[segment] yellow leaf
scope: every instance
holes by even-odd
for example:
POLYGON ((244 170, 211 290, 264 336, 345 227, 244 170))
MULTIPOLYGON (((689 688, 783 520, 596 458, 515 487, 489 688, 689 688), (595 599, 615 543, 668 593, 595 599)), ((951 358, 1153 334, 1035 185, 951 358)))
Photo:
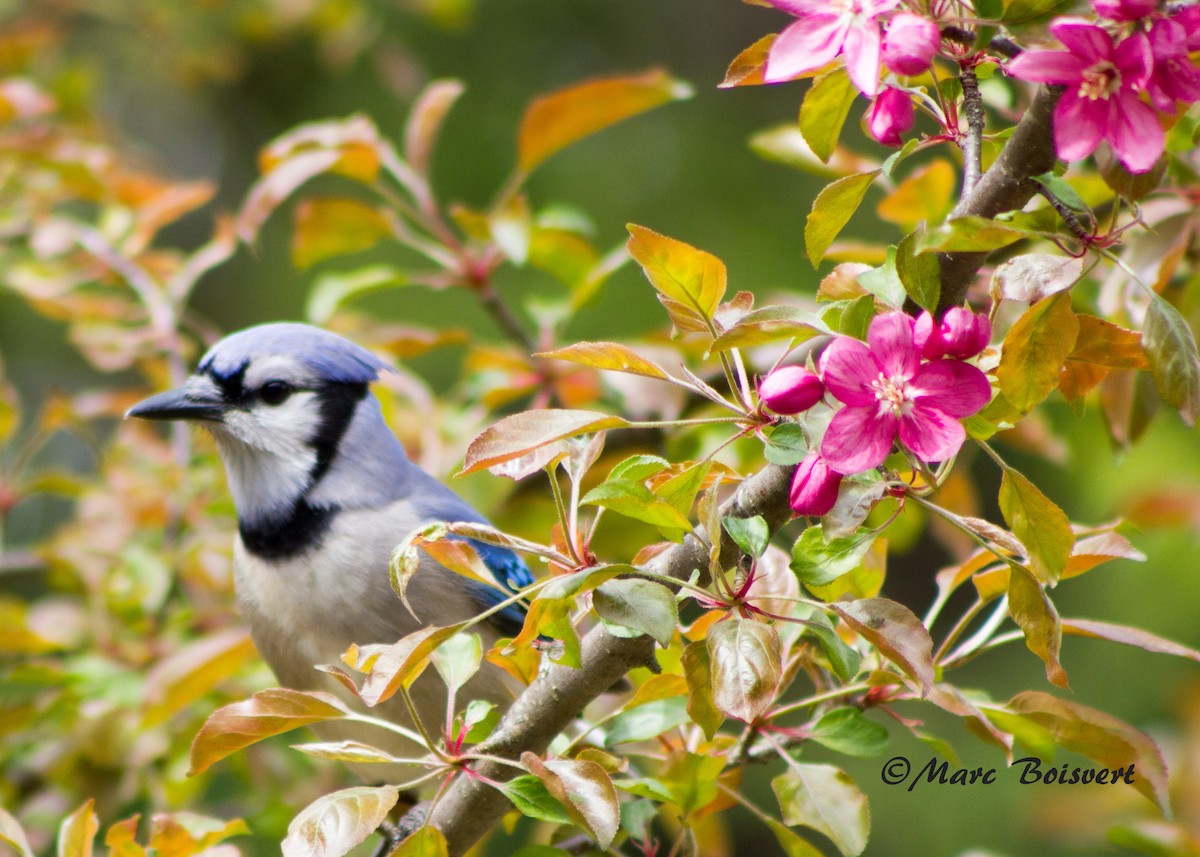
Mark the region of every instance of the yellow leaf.
POLYGON ((655 289, 666 298, 696 313, 704 319, 711 319, 726 290, 727 276, 725 265, 717 257, 684 243, 635 224, 628 224, 630 236, 627 247, 632 257, 641 267, 655 289))
POLYGON ((955 198, 956 172, 948 161, 938 159, 912 173, 878 204, 877 214, 882 219, 910 231, 922 222, 930 225, 938 223, 949 213, 955 198))

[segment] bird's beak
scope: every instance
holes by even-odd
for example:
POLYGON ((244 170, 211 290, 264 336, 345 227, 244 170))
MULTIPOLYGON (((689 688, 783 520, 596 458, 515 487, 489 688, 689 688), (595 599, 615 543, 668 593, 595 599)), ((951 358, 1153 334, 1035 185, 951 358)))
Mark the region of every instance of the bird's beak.
POLYGON ((150 397, 135 405, 126 412, 125 418, 133 417, 152 420, 195 420, 220 422, 226 409, 224 401, 217 395, 193 388, 189 385, 170 390, 150 397))

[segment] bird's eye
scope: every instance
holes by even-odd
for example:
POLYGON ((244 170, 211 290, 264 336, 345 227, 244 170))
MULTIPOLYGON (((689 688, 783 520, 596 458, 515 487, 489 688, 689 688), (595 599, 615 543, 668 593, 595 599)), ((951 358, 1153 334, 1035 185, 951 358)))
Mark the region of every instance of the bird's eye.
POLYGON ((284 402, 290 395, 293 391, 291 385, 284 381, 275 380, 267 382, 263 385, 260 391, 260 395, 263 402, 269 405, 278 405, 284 402))

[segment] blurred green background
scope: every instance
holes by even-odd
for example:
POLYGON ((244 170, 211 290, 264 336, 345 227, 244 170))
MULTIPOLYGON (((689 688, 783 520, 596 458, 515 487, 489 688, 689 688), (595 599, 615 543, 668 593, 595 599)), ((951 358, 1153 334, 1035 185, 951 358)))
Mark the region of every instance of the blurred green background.
MULTIPOLYGON (((717 90, 727 64, 740 50, 785 21, 779 13, 730 0, 422 0, 371 3, 360 0, 206 0, 36 0, 0 4, 0 35, 46 30, 26 68, 62 98, 65 110, 96 116, 110 137, 158 172, 216 182, 216 202, 169 229, 166 240, 189 249, 207 239, 214 210, 235 210, 256 176, 258 148, 296 123, 365 112, 392 138, 399 136, 411 99, 430 78, 458 77, 468 88, 447 123, 433 172, 443 197, 483 206, 512 168, 518 118, 530 97, 590 76, 659 67, 695 85, 695 97, 626 122, 557 155, 537 172, 529 187, 535 205, 564 202, 589 212, 602 248, 622 242, 626 222, 639 222, 719 255, 729 267, 731 286, 764 298, 780 292, 813 293, 818 279, 803 255, 802 223, 822 180, 757 158, 746 145, 753 131, 795 119, 803 85, 717 90)), ((1132 541, 1150 557, 1146 564, 1115 562, 1061 588, 1055 599, 1063 614, 1137 625, 1196 648, 1200 643, 1200 442, 1173 414, 1163 414, 1131 451, 1115 451, 1094 406, 1081 417, 1052 404, 1047 428, 1072 440, 1055 464, 1000 443, 1010 457, 1075 519, 1097 524, 1139 508, 1160 511, 1132 541)), ((1102 841, 1101 815, 1116 821, 1149 815, 1149 803, 1128 789, 1093 790, 1019 785, 1003 769, 993 787, 922 784, 911 792, 882 784, 877 758, 846 764, 870 799, 874 825, 867 855, 1047 854, 1068 856, 1122 853, 1102 841)), ((1187 780, 1178 798, 1193 822, 1200 813, 1200 676, 1193 662, 1070 637, 1063 648, 1074 700, 1120 716, 1163 741, 1174 774, 1187 780)), ((271 319, 300 318, 313 272, 297 273, 289 260, 287 205, 254 247, 203 279, 193 304, 222 331, 271 319)), ((0 290, 0 353, 17 385, 35 400, 54 388, 79 389, 102 381, 65 342, 63 330, 0 290)), ((575 337, 618 339, 663 326, 666 319, 638 270, 629 265, 614 276, 572 324, 575 337)), ((414 287, 365 304, 394 320, 435 327, 449 317, 485 337, 498 337, 490 320, 462 290, 434 292, 414 287)), ((1048 690, 1040 661, 1017 644, 972 664, 962 682, 986 687, 997 699, 1029 687, 1048 690)), ((925 540, 892 561, 885 593, 923 610, 942 556, 925 540)), ((33 504, 12 519, 14 541, 45 534, 63 510, 54 504, 33 504)), ((968 767, 1001 767, 1000 755, 973 740, 958 723, 942 724, 968 767)), ((774 853, 778 846, 751 819, 740 816, 728 854, 774 853)), ((435 387, 453 377, 461 350, 448 349, 413 364, 435 387)), ((499 287, 517 303, 552 286, 535 274, 508 272, 499 287)), ((849 232, 894 241, 898 228, 872 219, 868 203, 849 232)), ((931 753, 893 725, 893 751, 921 764, 931 753)), ((773 805, 764 775, 752 792, 763 807, 773 805)), ((928 717, 925 708, 909 707, 906 716, 928 717)))

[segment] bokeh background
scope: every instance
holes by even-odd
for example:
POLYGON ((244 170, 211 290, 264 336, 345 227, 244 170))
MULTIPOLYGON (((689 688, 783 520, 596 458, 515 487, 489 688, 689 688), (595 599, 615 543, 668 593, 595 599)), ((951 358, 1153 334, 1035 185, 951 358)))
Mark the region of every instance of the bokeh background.
MULTIPOLYGON (((727 0, 98 0, 0 2, 0 71, 30 75, 56 94, 66 115, 89 125, 153 172, 216 183, 214 202, 169 227, 162 240, 187 249, 207 241, 215 212, 235 210, 258 174, 257 152, 270 139, 301 122, 366 112, 389 137, 398 137, 414 94, 432 78, 457 77, 467 88, 447 123, 433 171, 442 197, 482 207, 512 168, 520 112, 534 95, 595 75, 660 67, 694 85, 695 96, 614 127, 559 154, 538 171, 528 188, 536 206, 559 202, 587 210, 601 248, 621 243, 626 222, 642 223, 716 254, 728 264, 731 286, 760 296, 813 294, 819 279, 803 253, 803 220, 822 179, 758 157, 747 143, 756 131, 796 120, 803 85, 717 89, 730 58, 784 21, 779 12, 727 0)), ((1059 401, 1048 405, 1040 436, 1001 440, 1005 453, 1076 520, 1098 524, 1122 515, 1133 519, 1132 539, 1150 560, 1113 563, 1063 587, 1055 599, 1062 613, 1136 625, 1200 648, 1200 440, 1172 414, 1162 413, 1130 449, 1114 445, 1094 404, 1080 417, 1059 401)), ((873 827, 868 855, 1046 854, 1067 857, 1123 853, 1103 839, 1104 823, 1150 816, 1150 804, 1131 790, 1022 786, 1002 769, 995 786, 920 785, 910 792, 880 782, 881 759, 849 760, 816 751, 805 757, 844 763, 871 800, 873 827)), ((1200 674, 1191 661, 1070 637, 1063 646, 1073 700, 1114 713, 1157 737, 1169 754, 1181 817, 1200 820, 1200 674)), ((297 272, 288 253, 290 221, 287 206, 269 222, 258 243, 202 279, 192 305, 217 329, 227 331, 256 322, 301 317, 315 271, 297 272)), ((53 393, 114 385, 68 345, 63 324, 30 309, 25 300, 0 287, 0 358, 30 408, 53 393)), ((575 338, 622 339, 664 326, 662 310, 635 267, 619 270, 571 324, 575 338)), ((434 328, 451 318, 481 340, 501 338, 492 321, 466 293, 411 287, 363 303, 382 318, 434 328)), ((1040 662, 1018 644, 974 662, 963 679, 1002 697, 1030 687, 1048 690, 1040 662)), ((922 612, 942 550, 927 537, 894 554, 885 592, 922 612)), ((6 515, 8 544, 33 546, 53 533, 70 511, 66 500, 30 499, 6 515)), ((409 366, 436 390, 458 377, 466 346, 451 346, 414 359, 409 366)), ((959 723, 933 717, 928 724, 951 738, 965 767, 1002 767, 1000 755, 971 738, 959 723)), ((735 815, 726 854, 770 854, 779 847, 752 819, 735 815)), ((283 809, 260 808, 252 840, 239 840, 246 851, 270 855, 288 819, 283 809)), ((498 285, 518 305, 555 287, 533 272, 507 271, 498 285)), ((96 462, 82 444, 60 439, 40 453, 61 467, 87 473, 96 462)), ((850 226, 852 238, 896 240, 900 229, 873 217, 873 195, 850 226)), ((0 593, 33 597, 47 585, 37 571, 7 570, 0 574, 0 593)), ((297 801, 329 787, 339 774, 329 764, 300 767, 310 781, 290 787, 297 801)), ((893 724, 893 752, 922 763, 931 752, 893 724)), ((203 799, 231 814, 250 814, 257 807, 222 801, 220 777, 209 782, 203 799)), ((178 809, 200 796, 181 788, 154 809, 178 809)), ((751 792, 764 807, 773 803, 764 775, 751 792)), ((869 146, 852 127, 849 145, 869 146)))

